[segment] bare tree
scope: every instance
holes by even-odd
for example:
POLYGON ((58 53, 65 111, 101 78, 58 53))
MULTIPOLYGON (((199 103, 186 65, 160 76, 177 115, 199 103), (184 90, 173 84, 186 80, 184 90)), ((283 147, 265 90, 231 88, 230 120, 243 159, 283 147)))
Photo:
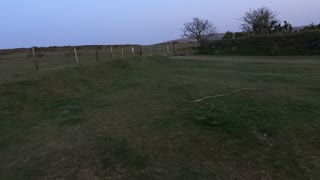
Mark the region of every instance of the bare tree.
POLYGON ((251 10, 245 13, 245 15, 241 18, 242 24, 242 30, 249 33, 258 34, 266 34, 270 33, 279 22, 277 18, 278 13, 269 9, 265 7, 264 7, 253 10, 251 10))
POLYGON ((204 20, 199 18, 193 18, 191 22, 185 23, 183 28, 182 29, 183 33, 182 37, 185 37, 195 39, 199 42, 201 42, 205 40, 207 40, 207 38, 215 34, 216 27, 215 27, 213 23, 208 20, 204 20))

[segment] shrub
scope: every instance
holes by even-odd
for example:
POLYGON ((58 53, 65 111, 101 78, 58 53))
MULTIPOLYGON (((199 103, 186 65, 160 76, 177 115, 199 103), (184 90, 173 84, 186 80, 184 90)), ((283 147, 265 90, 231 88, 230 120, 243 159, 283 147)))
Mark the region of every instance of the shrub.
POLYGON ((320 31, 305 31, 307 32, 291 33, 285 33, 269 35, 255 36, 251 36, 244 38, 230 40, 226 41, 224 40, 216 41, 202 45, 199 52, 201 54, 209 54, 216 55, 214 54, 227 55, 320 55, 320 31))
POLYGON ((235 34, 235 38, 240 38, 245 37, 245 33, 241 32, 236 32, 235 34))
POLYGON ((227 39, 233 39, 233 37, 234 33, 229 31, 228 30, 222 39, 226 40, 227 39))
POLYGON ((309 31, 320 30, 320 22, 319 25, 314 25, 313 23, 308 26, 306 26, 300 31, 304 32, 309 31))

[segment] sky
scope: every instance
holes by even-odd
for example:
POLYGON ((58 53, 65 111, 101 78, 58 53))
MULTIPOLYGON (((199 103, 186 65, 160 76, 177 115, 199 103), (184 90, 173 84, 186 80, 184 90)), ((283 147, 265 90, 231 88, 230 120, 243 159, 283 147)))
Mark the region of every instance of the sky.
POLYGON ((320 24, 320 0, 119 0, 115 1, 107 0, 0 0, 0 49, 11 48, 39 46, 89 45, 104 44, 151 44, 180 38, 182 25, 186 22, 190 21, 193 17, 197 17, 210 20, 215 24, 218 32, 235 31, 240 31, 240 19, 247 10, 263 7, 267 7, 279 13, 278 17, 281 21, 286 20, 294 26, 308 25, 312 23, 320 24))

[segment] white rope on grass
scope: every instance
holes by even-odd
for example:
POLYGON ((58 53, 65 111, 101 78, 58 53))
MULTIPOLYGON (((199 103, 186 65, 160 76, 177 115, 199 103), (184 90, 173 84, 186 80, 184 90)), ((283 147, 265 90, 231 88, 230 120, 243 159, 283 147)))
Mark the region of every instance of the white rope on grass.
POLYGON ((195 102, 199 102, 203 101, 207 99, 222 97, 233 94, 243 91, 247 90, 252 91, 258 91, 258 89, 246 88, 241 88, 243 89, 239 89, 228 93, 217 95, 211 96, 207 96, 203 98, 196 100, 195 101, 195 102))

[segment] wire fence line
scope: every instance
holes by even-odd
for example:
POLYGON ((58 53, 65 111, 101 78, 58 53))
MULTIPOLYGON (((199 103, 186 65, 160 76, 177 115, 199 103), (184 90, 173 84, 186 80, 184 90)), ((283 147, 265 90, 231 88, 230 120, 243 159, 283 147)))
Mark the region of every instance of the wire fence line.
POLYGON ((198 49, 200 46, 200 44, 198 43, 188 43, 184 44, 174 44, 160 45, 144 46, 140 47, 142 52, 142 56, 151 56, 155 55, 168 56, 179 56, 190 55, 194 55, 198 53, 198 49))
POLYGON ((114 59, 138 57, 141 56, 171 56, 192 55, 197 54, 197 50, 200 45, 196 43, 190 43, 188 44, 167 44, 163 45, 141 46, 136 45, 116 46, 98 46, 58 47, 39 48, 35 47, 30 48, 6 50, 0 50, 0 75, 14 74, 14 73, 35 71, 56 68, 72 66, 81 64, 82 65, 96 63, 102 61, 106 61, 114 59))

